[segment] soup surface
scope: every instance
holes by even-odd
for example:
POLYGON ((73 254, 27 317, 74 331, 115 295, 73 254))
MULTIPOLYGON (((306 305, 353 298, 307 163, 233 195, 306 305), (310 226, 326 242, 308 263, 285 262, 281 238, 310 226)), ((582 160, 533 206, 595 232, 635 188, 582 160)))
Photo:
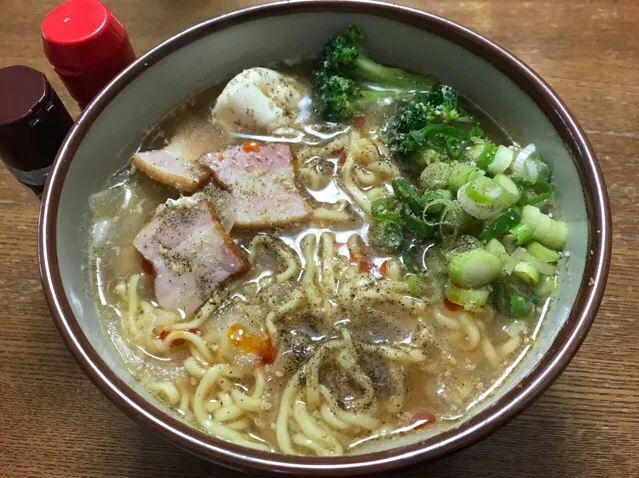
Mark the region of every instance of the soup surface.
POLYGON ((91 200, 92 222, 91 264, 95 298, 101 321, 133 375, 185 420, 218 438, 261 450, 304 455, 338 455, 358 452, 364 445, 428 428, 434 432, 452 425, 499 385, 531 346, 554 291, 566 234, 565 224, 553 218, 553 191, 548 166, 532 144, 522 149, 467 100, 432 78, 377 65, 364 54, 360 32, 351 28, 328 43, 318 62, 281 64, 244 71, 225 84, 209 88, 175 110, 147 135, 131 163, 115 174, 91 200), (357 60, 347 69, 334 58, 345 51, 357 60))

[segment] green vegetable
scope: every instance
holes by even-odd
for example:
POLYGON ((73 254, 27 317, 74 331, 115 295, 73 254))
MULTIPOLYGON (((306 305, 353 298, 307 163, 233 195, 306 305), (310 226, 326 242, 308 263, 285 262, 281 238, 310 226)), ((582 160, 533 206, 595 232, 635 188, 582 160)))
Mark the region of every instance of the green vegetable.
POLYGON ((505 246, 504 247, 509 254, 511 254, 515 251, 517 247, 516 243, 517 239, 514 235, 510 234, 506 234, 502 239, 501 243, 505 246))
POLYGON ((487 170, 489 166, 493 161, 495 157, 497 150, 497 146, 490 142, 486 142, 483 146, 482 150, 480 154, 476 159, 475 163, 477 167, 483 170, 487 170))
POLYGON ((382 197, 371 202, 371 214, 374 219, 379 220, 397 220, 400 216, 400 205, 396 198, 392 197, 382 197))
POLYGON ((426 192, 422 198, 422 202, 424 203, 424 214, 430 216, 440 214, 452 201, 452 193, 448 190, 440 189, 438 190, 426 192))
POLYGON ((551 296, 555 292, 556 288, 556 280, 555 276, 545 276, 539 283, 536 289, 536 294, 540 297, 545 298, 551 296))
POLYGON ((493 180, 502 188, 502 193, 499 200, 504 207, 508 207, 518 202, 521 196, 521 192, 515 183, 509 177, 505 175, 500 173, 501 174, 496 174, 493 180))
POLYGON ((421 215, 423 213, 424 205, 420 196, 415 187, 402 178, 397 178, 392 180, 392 188, 396 197, 409 206, 412 212, 417 215, 421 215))
POLYGON ((561 258, 559 253, 548 248, 539 243, 540 242, 533 241, 525 248, 532 256, 541 261, 545 263, 556 263, 561 258))
POLYGON ((495 181, 485 176, 479 176, 469 183, 466 190, 466 193, 469 198, 478 204, 493 204, 502 194, 502 189, 495 181))
MULTIPOLYGON (((455 140, 460 141, 468 138, 468 135, 460 129, 446 124, 428 124, 421 129, 409 132, 405 137, 404 146, 407 152, 412 152, 422 148, 430 144, 430 140, 436 137, 442 137, 446 140, 455 140)), ((450 148, 450 143, 445 144, 450 148)))
POLYGON ((534 230, 527 224, 522 221, 509 230, 510 233, 515 236, 517 245, 521 245, 526 243, 532 240, 534 236, 534 230))
POLYGON ((451 168, 450 164, 442 162, 434 162, 425 167, 420 176, 420 183, 424 189, 428 190, 445 189, 448 185, 448 178, 450 174, 451 168))
POLYGON ((426 238, 432 235, 434 231, 434 228, 426 223, 422 218, 415 215, 411 209, 407 205, 402 211, 402 218, 403 222, 407 229, 415 233, 418 237, 422 238, 426 238))
POLYGON ((509 315, 513 317, 525 317, 528 313, 528 306, 524 297, 521 295, 514 293, 509 296, 509 315))
POLYGON ((517 206, 512 206, 501 215, 494 221, 483 229, 479 236, 479 240, 486 240, 500 236, 517 224, 521 216, 521 209, 517 206))
POLYGON ((538 204, 551 198, 554 191, 554 187, 551 183, 545 182, 536 182, 527 186, 527 189, 533 192, 534 194, 529 193, 524 195, 523 199, 525 203, 529 205, 533 205, 538 204))
POLYGON ((537 207, 529 205, 525 205, 522 211, 521 221, 527 225, 534 233, 534 239, 546 246, 556 250, 560 250, 564 247, 567 237, 567 225, 562 221, 558 221, 541 212, 537 207))
POLYGON ((527 262, 520 262, 515 265, 513 270, 513 274, 518 277, 523 281, 528 284, 535 284, 539 281, 540 275, 538 270, 534 266, 527 262))
POLYGON ((497 281, 493 287, 493 303, 498 310, 514 318, 520 318, 528 315, 528 305, 525 298, 517 292, 505 281, 497 281))
POLYGON ((378 223, 378 238, 382 246, 389 249, 396 249, 400 247, 404 239, 401 227, 394 221, 383 220, 378 223))
POLYGON ((502 264, 501 260, 489 252, 481 248, 471 250, 454 255, 451 259, 448 266, 450 279, 456 284, 465 288, 477 288, 488 284, 495 280, 499 275, 502 268, 502 264))
POLYGON ((510 256, 507 252, 504 246, 498 240, 493 238, 488 241, 485 247, 486 250, 500 259, 503 264, 510 260, 510 256))
POLYGON ((548 275, 554 275, 556 270, 555 266, 552 264, 546 263, 539 260, 533 256, 525 249, 519 246, 511 255, 511 259, 516 263, 521 262, 527 262, 535 267, 541 274, 548 275))
POLYGON ((492 289, 488 286, 476 289, 461 288, 450 281, 448 281, 445 287, 445 294, 447 299, 452 302, 463 307, 467 310, 475 310, 485 305, 488 301, 492 289))
POLYGON ((448 187, 453 192, 457 192, 458 189, 476 176, 483 173, 480 169, 473 165, 458 162, 453 164, 448 179, 448 187))
POLYGON ((514 153, 508 148, 504 146, 500 145, 497 149, 493 159, 491 163, 487 167, 488 172, 494 175, 500 174, 507 170, 512 162, 514 157, 514 153))
MULTIPOLYGON (((416 148, 409 149, 409 143, 408 136, 413 132, 421 130, 430 124, 445 124, 457 121, 459 117, 457 93, 449 86, 441 85, 429 91, 417 93, 401 107, 396 112, 383 127, 382 134, 386 144, 393 155, 403 159, 408 159, 416 148)), ((444 155, 448 154, 447 150, 453 145, 446 145, 446 138, 438 137, 431 135, 429 145, 424 144, 423 149, 435 151, 444 155)))
POLYGON ((442 225, 446 231, 452 231, 455 236, 458 232, 463 232, 472 227, 475 222, 475 219, 463 210, 457 200, 452 200, 444 208, 441 215, 441 219, 442 225))
POLYGON ((363 45, 364 36, 360 29, 350 26, 342 33, 331 38, 325 45, 317 65, 312 74, 312 83, 315 109, 322 118, 328 121, 347 122, 360 112, 362 103, 374 101, 381 96, 390 97, 395 96, 406 97, 406 91, 422 90, 426 91, 434 88, 439 83, 435 77, 413 73, 397 68, 388 67, 377 63, 368 56, 363 45), (367 83, 372 83, 390 91, 368 91, 367 83))

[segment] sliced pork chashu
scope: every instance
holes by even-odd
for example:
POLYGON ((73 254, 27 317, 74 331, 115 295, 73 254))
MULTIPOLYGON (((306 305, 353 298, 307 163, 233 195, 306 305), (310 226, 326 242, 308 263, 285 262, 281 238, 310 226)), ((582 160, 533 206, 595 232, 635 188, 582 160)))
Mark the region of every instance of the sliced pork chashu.
POLYGON ((214 181, 222 188, 229 191, 233 198, 232 203, 235 210, 235 228, 254 229, 288 225, 307 219, 313 211, 296 185, 293 164, 293 156, 290 146, 283 144, 267 144, 259 146, 255 145, 249 149, 242 146, 231 147, 219 152, 207 153, 200 158, 200 163, 212 171, 214 181))
POLYGON ((250 264, 244 251, 234 243, 232 238, 223 228, 210 201, 202 197, 196 198, 182 198, 176 201, 169 200, 165 206, 159 208, 152 220, 138 233, 133 243, 137 250, 152 264, 155 275, 155 294, 160 307, 171 310, 181 309, 189 317, 226 281, 250 269, 250 264))

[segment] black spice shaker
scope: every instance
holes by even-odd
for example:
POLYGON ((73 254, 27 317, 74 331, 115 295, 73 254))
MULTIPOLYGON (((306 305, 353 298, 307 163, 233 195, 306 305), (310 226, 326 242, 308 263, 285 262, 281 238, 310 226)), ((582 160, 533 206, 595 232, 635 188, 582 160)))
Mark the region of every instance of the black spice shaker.
POLYGON ((46 78, 41 72, 26 66, 15 65, 0 69, 0 158, 15 178, 35 192, 37 196, 41 197, 49 170, 64 139, 73 124, 73 120, 46 78))

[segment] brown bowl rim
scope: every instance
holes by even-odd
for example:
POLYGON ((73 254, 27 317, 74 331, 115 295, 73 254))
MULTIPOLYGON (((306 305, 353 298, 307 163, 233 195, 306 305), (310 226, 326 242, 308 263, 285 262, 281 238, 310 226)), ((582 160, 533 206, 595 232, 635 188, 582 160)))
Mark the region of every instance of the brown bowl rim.
POLYGON ((438 458, 463 448, 484 437, 506 423, 534 401, 560 375, 579 348, 592 324, 603 296, 610 263, 611 245, 611 222, 609 202, 603 176, 594 152, 583 130, 558 96, 533 70, 503 48, 469 29, 438 16, 407 7, 367 0, 295 0, 268 4, 247 8, 206 21, 182 32, 149 51, 114 79, 85 110, 73 127, 57 155, 42 202, 38 228, 38 258, 43 289, 55 322, 67 346, 89 377, 109 399, 129 416, 178 446, 198 456, 234 469, 318 476, 351 475, 379 472, 438 458), (268 17, 312 12, 337 13, 361 13, 390 19, 434 33, 475 53, 503 72, 533 98, 549 119, 571 151, 583 185, 589 221, 589 250, 579 293, 568 319, 547 353, 520 383, 498 401, 458 427, 417 443, 375 453, 331 458, 302 457, 255 451, 217 439, 179 421, 166 412, 150 404, 116 376, 89 343, 72 311, 63 288, 56 251, 56 223, 61 192, 68 168, 85 134, 109 102, 130 82, 160 60, 180 48, 209 34, 243 23, 268 17))

